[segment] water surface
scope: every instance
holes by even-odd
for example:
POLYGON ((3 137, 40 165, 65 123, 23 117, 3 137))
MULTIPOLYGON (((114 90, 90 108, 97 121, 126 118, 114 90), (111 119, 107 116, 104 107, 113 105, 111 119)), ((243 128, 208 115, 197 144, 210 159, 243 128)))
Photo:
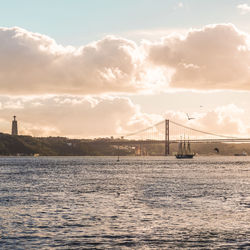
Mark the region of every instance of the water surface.
POLYGON ((22 157, 1 157, 0 165, 0 249, 140 249, 192 248, 203 249, 250 249, 250 157, 197 157, 193 159, 179 160, 172 157, 122 157, 119 163, 114 157, 40 157, 36 158, 22 157))

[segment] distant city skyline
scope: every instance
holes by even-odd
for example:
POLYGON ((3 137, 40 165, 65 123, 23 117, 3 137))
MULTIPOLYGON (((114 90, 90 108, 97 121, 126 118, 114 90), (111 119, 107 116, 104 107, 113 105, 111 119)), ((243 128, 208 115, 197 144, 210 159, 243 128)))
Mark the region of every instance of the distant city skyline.
POLYGON ((20 134, 28 134, 36 136, 66 136, 74 138, 91 138, 101 136, 119 136, 149 126, 166 118, 209 131, 240 136, 250 135, 250 110, 249 106, 250 84, 250 1, 220 0, 203 1, 195 0, 184 1, 146 0, 110 0, 100 1, 94 0, 74 1, 58 0, 51 1, 11 0, 1 3, 0 21, 0 131, 10 133, 10 117, 15 113, 21 121, 20 134), (196 119, 187 119, 187 113, 196 119))

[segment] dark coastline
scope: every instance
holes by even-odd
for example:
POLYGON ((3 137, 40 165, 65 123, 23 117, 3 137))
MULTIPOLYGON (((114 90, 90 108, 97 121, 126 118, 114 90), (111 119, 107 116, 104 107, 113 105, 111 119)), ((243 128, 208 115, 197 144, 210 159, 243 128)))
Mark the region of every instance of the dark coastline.
MULTIPOLYGON (((13 136, 9 134, 0 133, 0 155, 5 156, 30 156, 36 154, 43 156, 107 156, 124 155, 131 156, 136 154, 139 155, 144 155, 159 156, 164 155, 164 144, 160 143, 144 145, 142 147, 142 153, 138 154, 137 149, 142 146, 130 145, 125 143, 119 147, 119 154, 117 146, 122 139, 101 138, 93 139, 72 139, 64 137, 37 137, 18 135, 20 136, 13 136)), ((241 154, 244 150, 249 156, 250 152, 250 143, 199 143, 197 144, 192 144, 193 151, 199 155, 230 155, 241 154), (219 153, 213 149, 218 148, 220 149, 219 153)), ((177 150, 177 144, 170 144, 170 155, 174 155, 177 150)))

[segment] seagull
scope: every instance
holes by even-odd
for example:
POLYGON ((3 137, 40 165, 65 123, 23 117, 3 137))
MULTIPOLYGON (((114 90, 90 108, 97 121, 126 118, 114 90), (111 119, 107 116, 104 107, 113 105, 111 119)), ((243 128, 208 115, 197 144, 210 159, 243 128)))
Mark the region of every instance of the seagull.
POLYGON ((196 118, 190 117, 189 117, 188 113, 186 113, 188 120, 191 120, 196 118))

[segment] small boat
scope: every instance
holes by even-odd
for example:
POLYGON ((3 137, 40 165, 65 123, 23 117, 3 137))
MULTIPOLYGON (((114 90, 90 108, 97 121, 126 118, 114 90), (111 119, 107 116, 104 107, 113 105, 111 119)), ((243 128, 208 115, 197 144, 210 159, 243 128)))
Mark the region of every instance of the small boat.
POLYGON ((243 151, 242 153, 237 153, 233 155, 235 156, 247 156, 248 155, 247 152, 243 151))
POLYGON ((190 159, 194 157, 195 153, 191 152, 191 148, 190 143, 188 140, 187 144, 185 140, 183 142, 182 139, 179 143, 178 149, 178 153, 175 155, 177 159, 190 159))

